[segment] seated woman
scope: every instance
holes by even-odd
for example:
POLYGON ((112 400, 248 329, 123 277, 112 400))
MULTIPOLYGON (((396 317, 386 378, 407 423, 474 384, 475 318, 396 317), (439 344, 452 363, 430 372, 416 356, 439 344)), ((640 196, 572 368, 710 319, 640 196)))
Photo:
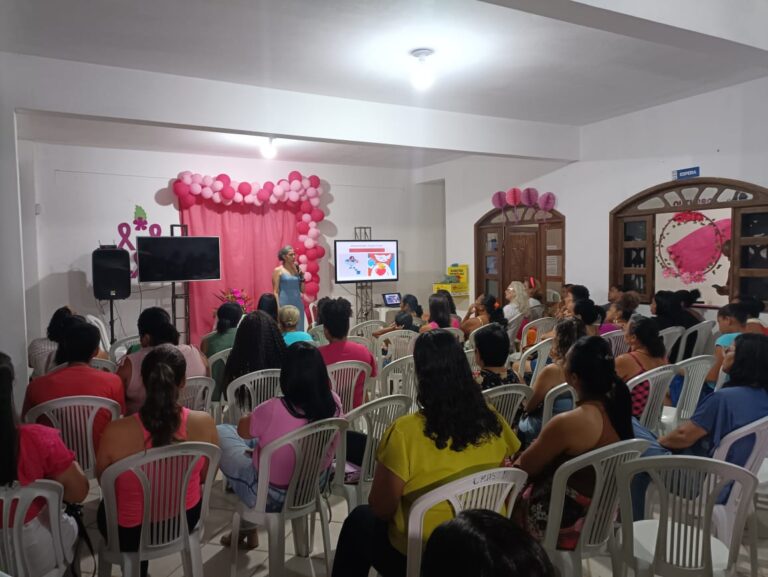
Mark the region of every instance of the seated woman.
POLYGON ((603 321, 605 315, 605 311, 594 303, 591 299, 583 299, 574 302, 571 310, 571 317, 580 319, 585 325, 587 336, 598 336, 600 327, 603 321))
POLYGON ((625 330, 626 326, 640 304, 638 294, 633 291, 626 291, 608 306, 603 324, 599 328, 599 335, 618 330, 625 330))
POLYGON ((243 315, 243 309, 236 303, 229 302, 221 304, 217 310, 217 323, 214 332, 203 338, 200 348, 201 352, 209 358, 213 355, 224 350, 232 347, 234 340, 237 327, 243 315))
MULTIPOLYGON (((237 426, 224 424, 218 426, 222 454, 220 467, 234 491, 243 503, 250 508, 256 505, 260 449, 275 440, 305 425, 323 419, 342 416, 341 401, 330 389, 328 375, 323 358, 316 347, 306 342, 298 342, 288 347, 280 378, 280 386, 283 396, 273 398, 261 404, 250 414, 241 418, 237 426)), ((284 447, 274 454, 270 463, 270 485, 266 511, 281 511, 295 465, 295 456, 291 447, 284 447)), ((237 545, 255 548, 258 544, 256 526, 246 526, 240 533, 241 542, 237 545)), ((231 545, 231 535, 225 535, 220 542, 226 546, 231 545)), ((333 452, 327 456, 327 464, 330 468, 333 457, 333 452)))
POLYGON ((145 384, 142 379, 141 365, 144 359, 154 348, 162 344, 170 344, 177 348, 185 358, 186 378, 197 376, 209 376, 209 370, 206 357, 196 348, 185 344, 179 345, 179 333, 171 323, 169 314, 163 309, 158 307, 151 307, 143 310, 138 319, 138 330, 140 337, 141 347, 139 351, 124 356, 120 363, 117 372, 124 386, 127 411, 129 415, 137 412, 143 406, 146 395, 145 384))
POLYGON ((460 328, 460 323, 454 318, 450 312, 450 305, 448 299, 443 294, 435 293, 429 297, 429 322, 425 323, 419 330, 420 334, 428 331, 440 328, 460 328))
MULTIPOLYGON (((584 325, 578 318, 559 320, 555 327, 555 333, 550 355, 553 362, 542 369, 532 384, 532 395, 523 407, 525 412, 518 425, 518 435, 524 447, 529 446, 541 431, 543 412, 543 404, 547 393, 554 387, 566 382, 565 368, 566 356, 572 345, 587 334, 584 325)), ((573 409, 570 397, 556 400, 553 409, 553 415, 573 409)))
MULTIPOLYGON (((576 342, 566 356, 565 371, 566 381, 578 392, 579 400, 576 408, 556 416, 546 425, 531 446, 517 460, 516 465, 529 474, 529 482, 514 512, 521 525, 537 540, 542 541, 546 528, 553 476, 560 465, 584 453, 633 437, 630 394, 626 386, 616 373, 609 344, 601 337, 583 337, 576 342)), ((569 479, 558 543, 558 549, 572 550, 577 545, 581 523, 594 489, 594 469, 588 468, 577 472, 569 479)))
POLYGON ((701 322, 705 320, 703 314, 698 310, 692 307, 697 303, 701 297, 701 292, 697 289, 692 290, 679 290, 675 292, 675 296, 680 303, 682 310, 694 318, 697 322, 701 322))
POLYGON ((723 363, 725 352, 738 336, 746 331, 747 320, 748 316, 746 311, 741 305, 735 304, 729 304, 719 309, 717 313, 717 320, 718 328, 721 334, 715 341, 715 361, 706 378, 707 384, 710 390, 714 388, 719 378, 721 367, 723 363))
MULTIPOLYGON (((333 577, 367 577, 371 566, 385 576, 405 574, 408 506, 416 498, 429 490, 469 472, 499 466, 519 449, 519 441, 503 418, 485 402, 479 387, 473 380, 465 353, 453 335, 440 329, 420 335, 415 345, 414 358, 418 393, 419 411, 396 420, 384 434, 377 452, 377 464, 368 505, 359 506, 346 518, 339 539, 332 573, 333 577)), ((423 537, 427 539, 436 526, 453 516, 447 502, 430 509, 425 518, 423 537)))
POLYGON ((298 308, 292 305, 287 305, 280 308, 278 314, 278 321, 286 346, 289 346, 296 342, 303 341, 308 342, 313 340, 311 335, 307 332, 298 330, 298 325, 301 313, 298 308))
POLYGON ((424 314, 422 306, 420 305, 416 296, 412 294, 407 294, 403 296, 401 307, 401 312, 406 313, 412 317, 412 323, 418 330, 424 323, 422 318, 424 314))
POLYGON ((456 306, 452 295, 450 291, 444 289, 440 289, 434 294, 439 294, 446 298, 449 307, 450 313, 450 317, 456 320, 460 326, 461 321, 461 317, 457 313, 456 306))
POLYGON ((65 319, 71 317, 73 313, 69 306, 63 306, 56 310, 52 316, 47 327, 46 336, 34 339, 29 343, 28 350, 28 366, 33 368, 32 379, 45 375, 49 369, 55 366, 52 361, 59 343, 63 336, 65 319))
MULTIPOLYGON (((143 453, 149 448, 166 446, 187 441, 218 444, 218 437, 212 417, 207 412, 189 410, 178 405, 179 391, 184 387, 186 376, 186 359, 178 348, 170 344, 163 344, 152 348, 146 355, 141 365, 142 380, 146 387, 146 399, 137 413, 112 422, 106 427, 97 453, 96 474, 99 479, 109 466, 132 455, 143 453)), ((117 499, 118 531, 121 551, 137 551, 141 539, 143 514, 143 490, 139 481, 133 473, 127 473, 117 478, 115 490, 117 499)), ((190 477, 186 501, 187 521, 190 529, 195 527, 200 517, 202 504, 201 489, 207 470, 207 463, 202 460, 195 467, 190 477)), ((98 528, 103 537, 107 537, 106 514, 103 502, 99 506, 97 517, 98 528)), ((146 561, 141 563, 141 576, 146 577, 148 565, 146 561)))
POLYGON ((374 339, 391 332, 398 330, 410 330, 415 332, 419 332, 419 328, 414 323, 415 318, 408 312, 401 311, 401 312, 397 314, 394 321, 388 326, 373 332, 372 335, 374 339))
POLYGON ((474 330, 493 322, 506 326, 506 320, 501 305, 493 295, 480 295, 469 309, 465 315, 461 325, 461 329, 467 338, 474 330))
MULTIPOLYGON (((13 398, 14 368, 9 356, 0 351, 0 443, 4 448, 0 454, 0 486, 8 487, 18 482, 22 487, 41 479, 55 480, 63 486, 63 500, 70 503, 81 503, 88 495, 89 483, 75 459, 74 453, 65 446, 58 430, 38 424, 20 424, 14 406, 13 398)), ((29 575, 45 575, 56 566, 50 529, 51 522, 45 502, 34 501, 28 508, 23 526, 24 552, 29 575)), ((61 538, 67 563, 72 561, 73 549, 78 533, 76 521, 64 513, 61 520, 61 538)))
MULTIPOLYGON (((616 357, 616 371, 620 378, 626 382, 648 371, 668 364, 664 342, 659 333, 655 319, 640 317, 630 321, 625 330, 625 338, 630 347, 630 351, 616 357)), ((650 393, 650 384, 647 380, 633 387, 630 392, 632 400, 632 416, 639 418, 642 414, 650 393)))
POLYGON ((214 399, 222 397, 226 400, 226 388, 234 379, 252 372, 267 369, 279 369, 282 365, 286 349, 285 341, 277 325, 265 311, 255 311, 246 315, 238 327, 232 349, 225 365, 223 381, 220 388, 217 382, 217 389, 213 395, 214 399))
POLYGON ((745 311, 748 318, 743 332, 768 335, 768 328, 765 327, 760 319, 760 314, 764 312, 765 306, 763 301, 751 296, 739 296, 730 304, 735 305, 745 311))
POLYGON ((504 317, 509 321, 519 314, 526 315, 530 309, 530 300, 527 292, 522 282, 516 281, 512 281, 504 292, 505 300, 509 303, 503 306, 504 317))
POLYGON ((269 315, 275 322, 278 322, 278 303, 277 299, 273 293, 263 293, 260 297, 257 306, 257 311, 262 311, 269 315))
POLYGON ((480 385, 483 390, 506 384, 518 384, 519 380, 515 372, 507 369, 507 362, 510 346, 510 339, 505 329, 496 324, 492 324, 475 334, 475 357, 481 369, 480 374, 480 385))
POLYGON ((544 302, 544 296, 541 287, 541 282, 531 276, 526 278, 523 283, 529 298, 529 307, 534 307, 542 305, 544 302))

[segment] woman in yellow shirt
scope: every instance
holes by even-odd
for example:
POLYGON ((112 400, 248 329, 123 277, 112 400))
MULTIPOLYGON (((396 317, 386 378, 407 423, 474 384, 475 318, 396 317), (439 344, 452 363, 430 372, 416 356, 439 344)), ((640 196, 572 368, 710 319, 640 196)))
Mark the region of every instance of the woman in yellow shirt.
MULTIPOLYGON (((368 504, 357 507, 345 520, 339 539, 332 573, 333 577, 367 577, 372 566, 384 577, 404 577, 406 568, 407 522, 409 506, 420 496, 441 485, 480 470, 497 467, 518 451, 521 444, 504 419, 485 402, 480 389, 474 380, 465 354, 453 335, 444 330, 436 329, 421 335, 415 343, 414 360, 417 379, 419 411, 396 420, 384 434, 377 452, 377 465, 368 504)), ((444 502, 430 510, 425 516, 423 537, 425 542, 435 527, 452 517, 450 506, 444 502)))

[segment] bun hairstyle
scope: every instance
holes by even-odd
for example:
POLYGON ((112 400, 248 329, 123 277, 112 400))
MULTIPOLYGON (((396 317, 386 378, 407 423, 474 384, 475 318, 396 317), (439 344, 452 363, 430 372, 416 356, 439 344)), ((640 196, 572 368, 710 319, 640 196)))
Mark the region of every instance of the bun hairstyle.
POLYGON ((148 346, 156 346, 168 343, 175 345, 179 345, 179 332, 171 322, 170 316, 167 311, 159 307, 150 307, 142 311, 138 319, 138 332, 141 337, 149 336, 150 341, 148 346))
POLYGON ((701 297, 701 292, 697 289, 692 290, 679 290, 675 292, 675 295, 680 302, 683 307, 688 308, 692 307, 701 297))
POLYGON ((413 319, 411 314, 403 311, 397 314, 395 318, 395 325, 403 328, 402 330, 414 330, 413 319))
POLYGON ((614 429, 622 440, 634 438, 632 423, 632 403, 630 393, 625 383, 616 373, 614 360, 609 343, 601 337, 582 337, 573 345, 567 356, 566 372, 575 375, 579 378, 580 402, 591 401, 598 401, 602 403, 614 429))
POLYGON ((602 308, 595 305, 592 299, 586 299, 579 300, 574 303, 574 316, 580 319, 586 326, 594 325, 603 319, 605 314, 602 308))
POLYGON ((217 311, 217 319, 216 332, 219 334, 223 334, 227 331, 233 328, 236 328, 243 314, 243 310, 237 303, 227 302, 220 306, 217 311))
POLYGON ((65 320, 73 315, 72 310, 67 306, 63 306, 56 310, 52 316, 47 327, 47 338, 54 342, 59 343, 63 337, 65 325, 65 320))
POLYGON ((183 355, 175 346, 168 344, 161 344, 148 353, 141 365, 141 375, 146 391, 146 398, 144 404, 139 411, 141 422, 150 434, 153 447, 159 447, 168 445, 172 443, 176 432, 181 424, 181 409, 178 403, 180 385, 184 381, 186 370, 186 361, 183 355))
POLYGON ((3 449, 0 453, 0 486, 8 486, 17 480, 18 473, 17 469, 18 445, 18 418, 14 406, 13 393, 14 371, 11 359, 7 354, 0 352, 0 445, 3 449))
POLYGON ((423 316, 423 309, 418 302, 417 297, 411 294, 407 294, 403 296, 402 302, 404 306, 419 317, 423 316))
POLYGON ((280 308, 278 314, 278 321, 281 326, 287 328, 296 327, 298 324, 300 314, 298 308, 292 305, 287 305, 280 308))
POLYGON ((666 354, 666 349, 663 339, 660 335, 658 325, 655 319, 637 316, 631 319, 629 326, 629 334, 636 337, 640 342, 648 351, 651 356, 655 358, 664 358, 666 354))
POLYGON ((497 323, 502 326, 506 326, 507 322, 504 316, 503 309, 500 302, 492 295, 486 295, 482 301, 491 322, 497 323))

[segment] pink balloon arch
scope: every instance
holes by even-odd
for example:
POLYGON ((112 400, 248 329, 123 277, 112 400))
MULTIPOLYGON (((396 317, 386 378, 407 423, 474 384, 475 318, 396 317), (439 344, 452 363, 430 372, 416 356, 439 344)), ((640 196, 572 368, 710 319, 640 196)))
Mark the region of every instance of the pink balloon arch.
POLYGON ((326 217, 320 206, 320 200, 324 192, 320 178, 315 175, 304 176, 298 171, 289 172, 288 178, 275 182, 267 181, 262 184, 248 181, 234 182, 227 173, 213 176, 183 170, 170 186, 176 197, 180 208, 189 208, 195 204, 213 206, 235 207, 241 210, 245 207, 263 210, 288 210, 294 213, 296 218, 296 231, 299 243, 295 248, 306 284, 304 298, 306 302, 316 301, 319 290, 319 260, 325 256, 325 248, 321 246, 322 236, 316 225, 326 217))
POLYGON ((491 196, 491 201, 494 208, 501 210, 508 206, 513 208, 513 212, 516 223, 519 219, 518 207, 531 208, 535 210, 535 219, 545 219, 551 217, 551 211, 555 208, 557 201, 557 196, 551 192, 540 194, 537 189, 531 187, 522 189, 514 187, 506 191, 497 191, 491 196))

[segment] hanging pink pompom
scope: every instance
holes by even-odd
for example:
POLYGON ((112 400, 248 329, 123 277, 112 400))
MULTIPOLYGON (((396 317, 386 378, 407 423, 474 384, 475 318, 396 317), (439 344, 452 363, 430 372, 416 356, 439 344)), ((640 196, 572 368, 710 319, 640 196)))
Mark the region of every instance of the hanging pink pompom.
POLYGON ((529 207, 533 207, 536 206, 538 199, 538 193, 537 189, 533 188, 526 188, 522 191, 521 200, 522 204, 529 207))
POLYGON ((509 206, 516 207, 520 205, 522 197, 522 193, 521 189, 517 188, 512 188, 507 190, 505 194, 505 198, 506 202, 509 206))
POLYGON ((496 209, 500 209, 504 208, 506 202, 505 197, 505 193, 501 191, 498 191, 493 194, 492 199, 492 204, 496 209))
POLYGON ((538 205, 541 210, 545 212, 549 212, 555 208, 557 198, 555 194, 551 192, 546 192, 539 197, 538 201, 538 205))

